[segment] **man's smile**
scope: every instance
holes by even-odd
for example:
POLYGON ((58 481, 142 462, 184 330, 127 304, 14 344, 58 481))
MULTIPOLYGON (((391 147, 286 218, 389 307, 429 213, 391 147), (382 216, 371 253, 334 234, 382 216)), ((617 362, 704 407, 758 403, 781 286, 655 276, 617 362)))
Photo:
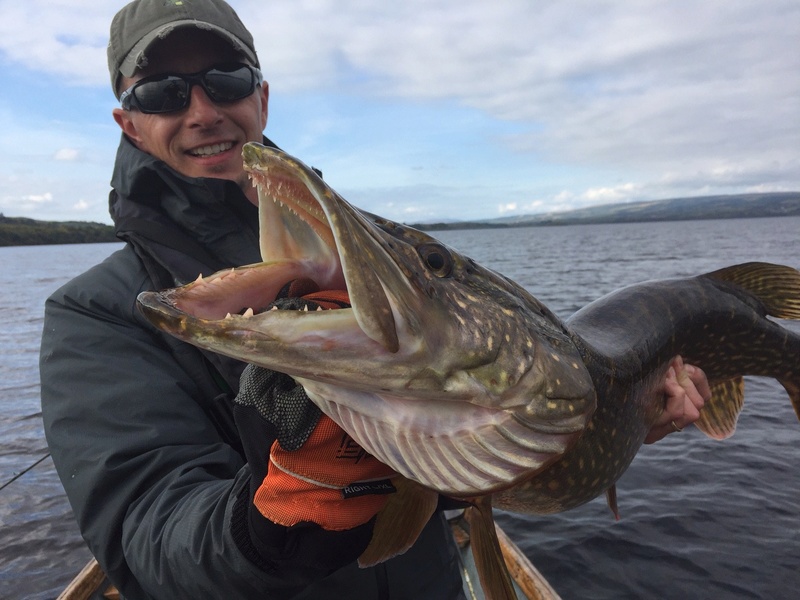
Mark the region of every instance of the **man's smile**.
POLYGON ((207 157, 216 155, 229 150, 234 146, 233 142, 224 142, 215 144, 202 146, 189 150, 189 155, 200 157, 207 157))

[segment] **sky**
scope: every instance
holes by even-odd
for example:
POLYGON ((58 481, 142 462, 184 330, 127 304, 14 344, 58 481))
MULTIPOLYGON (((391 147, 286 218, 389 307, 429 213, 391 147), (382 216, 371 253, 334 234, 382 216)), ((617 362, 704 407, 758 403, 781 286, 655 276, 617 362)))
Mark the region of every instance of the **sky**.
MULTIPOLYGON (((232 5, 253 34, 265 79, 270 83, 270 111, 266 134, 285 150, 323 171, 326 179, 346 200, 369 211, 404 223, 484 219, 576 209, 594 205, 703 195, 800 190, 800 3, 796 0, 559 0, 403 0, 231 0, 232 5)), ((110 114, 117 103, 111 91, 105 55, 110 21, 123 2, 104 0, 0 0, 0 214, 38 219, 110 222, 107 207, 110 177, 120 133, 110 114)))

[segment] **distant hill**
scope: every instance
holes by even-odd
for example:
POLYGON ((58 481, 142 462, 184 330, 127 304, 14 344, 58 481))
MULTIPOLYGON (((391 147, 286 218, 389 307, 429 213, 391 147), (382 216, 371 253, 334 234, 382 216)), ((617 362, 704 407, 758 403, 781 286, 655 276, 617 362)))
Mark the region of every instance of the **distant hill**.
MULTIPOLYGON (((439 230, 585 224, 741 218, 788 216, 800 216, 800 192, 781 192, 682 198, 643 202, 635 202, 597 206, 571 211, 509 217, 477 221, 452 221, 412 225, 421 230, 439 230)), ((102 243, 119 241, 112 226, 94 222, 62 222, 6 217, 0 213, 0 246, 85 243, 102 243)))
POLYGON ((740 218, 751 218, 785 216, 800 216, 800 192, 778 192, 681 198, 642 202, 636 202, 604 205, 569 211, 509 217, 469 222, 423 224, 414 226, 426 230, 441 230, 475 228, 486 228, 612 223, 740 218))
POLYGON ((44 221, 25 218, 18 218, 6 217, 0 213, 0 246, 60 244, 117 242, 113 227, 99 223, 74 221, 68 222, 44 221))

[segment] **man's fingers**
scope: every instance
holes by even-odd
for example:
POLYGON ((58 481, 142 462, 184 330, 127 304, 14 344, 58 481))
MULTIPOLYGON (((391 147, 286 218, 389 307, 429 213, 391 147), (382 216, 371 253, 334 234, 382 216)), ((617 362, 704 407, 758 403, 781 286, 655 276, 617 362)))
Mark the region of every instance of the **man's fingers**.
POLYGON ((700 395, 704 402, 709 401, 712 395, 709 383, 705 374, 701 369, 692 365, 685 365, 684 371, 700 395))
POLYGON ((700 412, 706 402, 711 396, 710 388, 705 373, 700 369, 692 365, 685 364, 680 356, 676 356, 671 362, 665 378, 663 390, 665 398, 664 410, 653 425, 644 443, 651 443, 660 439, 671 433, 679 431, 699 418, 700 412))

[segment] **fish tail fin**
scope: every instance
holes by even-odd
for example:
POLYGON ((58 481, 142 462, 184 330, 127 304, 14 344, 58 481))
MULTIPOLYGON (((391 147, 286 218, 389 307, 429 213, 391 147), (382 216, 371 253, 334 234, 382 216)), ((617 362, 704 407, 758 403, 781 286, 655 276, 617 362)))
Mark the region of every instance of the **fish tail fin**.
POLYGON ((487 598, 493 600, 517 600, 512 581, 505 562, 493 519, 490 496, 484 496, 475 500, 473 505, 466 509, 465 517, 470 527, 470 536, 473 554, 481 585, 487 598))
POLYGON ((800 319, 800 271, 790 267, 786 266, 760 262, 750 262, 724 268, 704 275, 710 278, 733 283, 759 299, 770 316, 785 319, 800 319))
POLYGON ((735 431, 738 418, 744 404, 744 381, 742 376, 715 383, 711 387, 711 398, 705 404, 700 413, 699 419, 695 422, 695 426, 712 439, 721 440, 729 438, 735 431))

